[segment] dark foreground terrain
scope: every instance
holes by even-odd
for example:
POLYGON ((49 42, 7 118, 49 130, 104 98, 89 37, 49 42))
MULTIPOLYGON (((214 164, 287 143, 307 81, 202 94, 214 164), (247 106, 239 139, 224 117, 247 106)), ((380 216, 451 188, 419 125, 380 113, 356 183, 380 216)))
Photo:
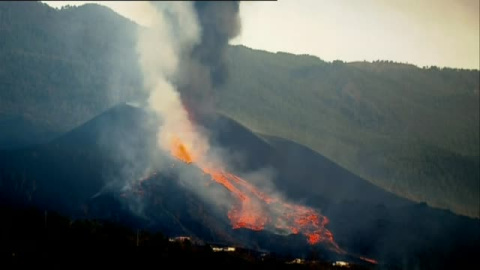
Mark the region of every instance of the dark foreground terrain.
MULTIPOLYGON (((161 233, 155 233, 142 230, 136 230, 107 221, 95 220, 73 220, 53 212, 43 211, 33 208, 20 208, 3 204, 0 208, 0 212, 2 216, 0 244, 0 266, 45 267, 59 266, 64 267, 102 267, 154 267, 158 268, 171 267, 230 267, 236 269, 266 268, 271 269, 309 269, 313 268, 330 269, 339 269, 330 262, 319 260, 317 254, 313 253, 307 258, 296 262, 294 257, 268 253, 247 249, 237 248, 232 252, 213 252, 212 247, 223 247, 217 245, 201 243, 197 243, 191 240, 170 240, 161 233)), ((373 269, 367 265, 349 264, 350 269, 373 269)))

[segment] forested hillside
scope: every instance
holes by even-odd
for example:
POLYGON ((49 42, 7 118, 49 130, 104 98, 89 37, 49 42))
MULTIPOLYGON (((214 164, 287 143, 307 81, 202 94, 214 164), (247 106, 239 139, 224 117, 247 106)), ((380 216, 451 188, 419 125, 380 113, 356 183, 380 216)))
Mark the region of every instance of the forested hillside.
POLYGON ((0 146, 10 146, 12 137, 17 139, 13 143, 18 145, 50 139, 52 135, 67 131, 91 118, 100 112, 139 93, 138 89, 141 84, 140 74, 136 61, 135 47, 136 25, 107 8, 97 5, 85 5, 77 8, 71 7, 58 10, 37 2, 0 2, 0 127, 5 127, 0 134, 0 146))
POLYGON ((226 87, 218 91, 218 103, 221 111, 260 133, 288 138, 306 145, 383 188, 417 201, 425 201, 434 206, 453 209, 457 212, 474 216, 479 216, 479 70, 440 69, 436 67, 424 68, 386 61, 345 63, 340 61, 329 63, 312 56, 301 56, 283 53, 269 53, 238 46, 230 48, 229 55, 231 78, 226 87))

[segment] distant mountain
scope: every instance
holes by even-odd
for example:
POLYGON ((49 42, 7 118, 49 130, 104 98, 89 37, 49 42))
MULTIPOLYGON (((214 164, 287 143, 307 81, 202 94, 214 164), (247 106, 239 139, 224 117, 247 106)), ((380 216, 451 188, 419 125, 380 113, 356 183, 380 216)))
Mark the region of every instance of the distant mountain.
MULTIPOLYGON (((241 46, 231 46, 227 53, 230 77, 226 85, 216 91, 217 104, 220 112, 260 134, 281 138, 306 146, 351 172, 388 191, 409 199, 477 218, 480 212, 479 71, 431 67, 425 68, 385 61, 346 63, 339 61, 329 63, 312 56, 262 52, 241 46)), ((116 104, 126 101, 143 101, 145 96, 135 50, 135 39, 138 26, 107 8, 94 4, 57 10, 38 2, 0 2, 0 108, 0 148, 11 149, 49 141, 74 128, 116 104)))
POLYGON ((478 70, 439 69, 435 67, 425 68, 385 61, 346 63, 339 61, 328 63, 312 56, 281 53, 272 53, 236 46, 229 49, 228 54, 230 77, 225 86, 217 91, 218 106, 221 112, 259 133, 285 138, 302 144, 329 158, 343 167, 379 186, 401 196, 437 207, 446 208, 465 215, 479 217, 480 207, 480 131, 479 104, 480 74, 478 70))
MULTIPOLYGON (((224 211, 220 211, 186 186, 183 180, 188 175, 204 175, 201 171, 191 166, 168 159, 155 146, 155 129, 151 129, 149 112, 124 104, 113 108, 48 144, 17 150, 0 150, 0 197, 5 202, 39 207, 62 212, 74 217, 101 218, 125 224, 132 227, 160 230, 168 235, 190 235, 200 240, 235 244, 287 254, 305 256, 310 252, 319 252, 325 259, 340 258, 335 254, 321 246, 307 246, 304 237, 292 235, 288 236, 276 235, 265 231, 233 230, 224 211), (182 178, 167 165, 174 161, 174 166, 183 166, 182 178), (145 172, 158 172, 141 180, 145 172)), ((263 167, 273 168, 277 176, 273 178, 280 191, 289 199, 321 210, 330 220, 328 227, 333 233, 340 245, 354 255, 373 257, 386 266, 397 266, 402 262, 400 268, 420 267, 424 269, 454 268, 458 263, 472 265, 480 248, 480 233, 478 229, 478 220, 457 216, 447 211, 437 210, 421 204, 414 204, 382 190, 350 173, 327 159, 303 146, 277 138, 268 138, 269 143, 234 121, 221 116, 208 124, 214 138, 224 149, 243 156, 243 162, 231 164, 238 170, 248 171, 263 167)), ((205 183, 197 183, 203 188, 225 190, 222 186, 210 184, 208 178, 198 178, 205 183)))
POLYGON ((8 134, 0 134, 0 147, 17 147, 52 139, 57 135, 73 128, 115 104, 139 95, 139 88, 141 80, 135 53, 135 42, 137 25, 103 6, 91 4, 77 7, 54 9, 40 2, 1 2, 0 5, 0 107, 0 126, 5 126, 15 120, 22 124, 13 123, 14 128, 7 127, 2 130, 8 130, 8 134))

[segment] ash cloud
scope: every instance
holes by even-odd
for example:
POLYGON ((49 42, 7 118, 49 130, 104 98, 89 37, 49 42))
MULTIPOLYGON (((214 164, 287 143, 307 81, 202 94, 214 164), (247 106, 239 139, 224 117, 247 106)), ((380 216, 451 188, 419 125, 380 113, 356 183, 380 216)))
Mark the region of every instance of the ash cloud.
POLYGON ((179 89, 183 103, 186 107, 194 116, 199 117, 211 116, 215 105, 212 90, 226 81, 228 72, 225 61, 225 51, 229 41, 240 33, 241 26, 239 14, 239 2, 235 1, 215 2, 202 2, 193 2, 193 7, 196 13, 198 21, 201 31, 198 42, 183 63, 184 76, 181 77, 179 83, 179 89))
POLYGON ((208 132, 196 120, 213 115, 214 109, 213 88, 225 81, 227 74, 224 54, 229 40, 240 32, 239 2, 151 2, 149 7, 155 9, 156 17, 152 26, 141 31, 138 38, 137 49, 144 80, 144 86, 149 93, 148 105, 150 109, 156 113, 162 121, 158 128, 158 146, 169 153, 172 141, 179 140, 200 159, 205 159, 223 160, 216 157, 206 157, 210 147, 208 132))
MULTIPOLYGON (((238 34, 240 27, 238 2, 185 2, 165 3, 160 2, 151 4, 157 12, 157 18, 153 26, 140 32, 138 43, 139 62, 144 76, 144 86, 150 93, 148 102, 149 108, 158 116, 157 137, 157 146, 162 152, 171 153, 187 163, 194 163, 188 168, 197 167, 195 173, 182 166, 175 167, 179 177, 178 182, 201 197, 206 203, 215 206, 210 210, 227 212, 234 228, 264 229, 265 223, 279 219, 285 223, 285 229, 291 226, 292 220, 283 218, 284 211, 298 208, 285 205, 283 196, 275 191, 272 180, 275 173, 268 169, 244 172, 240 175, 246 175, 262 186, 262 192, 251 184, 227 172, 231 167, 231 153, 217 141, 213 132, 219 125, 203 125, 214 116, 214 107, 213 90, 227 79, 226 67, 224 54, 229 40, 238 34), (269 197, 278 202, 274 207, 268 206, 263 191, 268 191, 269 197), (214 187, 206 188, 205 177, 211 178, 214 187)), ((272 229, 270 225, 265 228, 272 229)))

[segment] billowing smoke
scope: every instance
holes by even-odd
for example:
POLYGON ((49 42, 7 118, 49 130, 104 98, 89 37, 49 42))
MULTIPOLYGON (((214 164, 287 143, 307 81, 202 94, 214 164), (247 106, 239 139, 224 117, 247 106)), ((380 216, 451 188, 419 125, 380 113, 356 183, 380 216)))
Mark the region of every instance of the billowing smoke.
MULTIPOLYGON (((186 175, 180 181, 187 181, 187 185, 203 198, 211 201, 219 208, 229 208, 227 215, 233 228, 247 228, 253 230, 262 230, 266 229, 280 233, 305 234, 309 243, 314 244, 324 240, 335 252, 344 253, 335 242, 330 231, 325 228, 329 220, 310 208, 289 203, 281 196, 269 190, 266 192, 250 182, 230 172, 224 149, 218 149, 215 142, 210 144, 208 133, 201 124, 213 114, 213 103, 212 90, 226 79, 224 55, 229 39, 234 37, 239 32, 238 2, 185 2, 165 3, 159 2, 153 4, 158 14, 155 24, 140 35, 139 43, 140 63, 144 73, 145 86, 150 92, 149 105, 162 121, 158 126, 157 142, 159 147, 177 159, 192 165, 229 193, 230 197, 221 196, 217 189, 201 188, 191 175, 186 175)), ((270 179, 264 171, 250 172, 251 178, 260 178, 268 183, 270 179)))
POLYGON ((193 4, 201 30, 198 42, 188 56, 182 63, 184 72, 179 82, 179 90, 181 94, 182 101, 192 115, 197 117, 210 115, 215 105, 212 90, 225 82, 228 74, 225 61, 225 50, 228 44, 228 41, 238 35, 240 31, 239 2, 234 1, 216 2, 200 2, 193 2, 193 4))
MULTIPOLYGON (((170 143, 177 136, 182 136, 181 139, 190 147, 208 145, 204 142, 199 142, 203 139, 191 128, 187 113, 183 107, 180 95, 175 86, 175 82, 180 76, 180 62, 186 58, 200 39, 200 31, 192 3, 188 2, 174 2, 170 3, 152 2, 151 4, 157 13, 152 26, 144 30, 139 34, 138 47, 140 63, 144 77, 144 86, 150 92, 149 107, 159 115, 163 122, 158 134, 158 143, 161 148, 168 151, 170 143)), ((201 154, 207 149, 198 149, 201 154)))
POLYGON ((142 30, 139 36, 138 51, 140 58, 140 63, 144 77, 144 86, 150 92, 149 105, 159 116, 163 122, 158 134, 158 142, 160 147, 169 152, 172 142, 179 140, 199 158, 205 156, 210 147, 201 127, 195 126, 191 120, 211 114, 214 108, 213 89, 225 81, 227 74, 224 54, 229 40, 237 35, 240 29, 239 8, 239 2, 174 2, 168 3, 154 2, 150 3, 156 11, 156 18, 151 27, 142 30))
MULTIPOLYGON (((194 121, 200 115, 205 116, 213 113, 213 100, 211 96, 213 88, 225 80, 226 76, 224 59, 223 55, 229 39, 239 31, 238 2, 168 2, 150 2, 151 7, 156 11, 155 21, 150 27, 141 29, 139 34, 137 48, 140 64, 144 78, 144 87, 149 93, 148 105, 150 109, 154 111, 160 121, 157 125, 157 144, 160 149, 177 157, 185 157, 183 161, 188 162, 192 160, 205 166, 223 167, 221 155, 221 151, 210 145, 207 131, 194 121), (187 148, 188 154, 183 153, 187 148), (181 148, 175 147, 181 144, 181 148)), ((194 175, 187 171, 178 171, 182 182, 201 197, 213 203, 218 207, 226 207, 230 205, 230 200, 218 192, 218 189, 206 189, 200 186, 194 175)))

